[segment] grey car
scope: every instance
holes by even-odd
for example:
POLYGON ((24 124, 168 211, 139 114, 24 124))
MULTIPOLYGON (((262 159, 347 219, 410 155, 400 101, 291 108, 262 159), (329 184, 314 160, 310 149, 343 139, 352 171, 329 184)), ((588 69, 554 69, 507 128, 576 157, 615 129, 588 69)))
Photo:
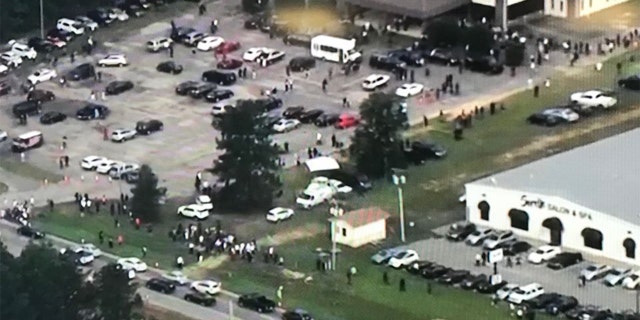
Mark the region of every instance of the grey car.
POLYGON ((371 257, 371 261, 376 264, 386 264, 395 254, 399 252, 399 250, 397 249, 383 249, 378 252, 371 257))

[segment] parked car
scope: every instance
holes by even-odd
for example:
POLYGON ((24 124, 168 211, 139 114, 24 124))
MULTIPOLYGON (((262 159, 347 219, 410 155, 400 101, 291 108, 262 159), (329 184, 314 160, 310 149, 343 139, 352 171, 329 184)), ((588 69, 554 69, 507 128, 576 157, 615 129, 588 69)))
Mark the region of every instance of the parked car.
POLYGON ((41 103, 55 100, 55 95, 52 91, 38 89, 34 89, 27 94, 27 101, 35 101, 41 103))
POLYGON ((497 248, 504 244, 516 241, 515 233, 514 235, 512 231, 504 231, 506 232, 501 232, 490 236, 484 240, 483 245, 484 250, 492 250, 497 248))
POLYGON ((573 110, 569 108, 549 108, 533 114, 528 117, 527 120, 529 123, 548 126, 554 126, 563 123, 572 123, 578 121, 580 115, 573 110))
POLYGON ((565 267, 572 266, 584 260, 581 253, 562 252, 558 254, 554 257, 548 260, 547 267, 551 269, 557 270, 567 268, 565 267))
POLYGON ((217 88, 217 84, 207 83, 203 83, 198 86, 190 91, 189 94, 192 98, 197 99, 203 98, 206 95, 217 88))
POLYGON ((267 298, 263 295, 256 293, 251 293, 249 294, 245 294, 241 295, 238 299, 238 304, 239 306, 257 311, 259 313, 269 313, 274 311, 276 304, 274 301, 267 298))
POLYGON ((441 159, 447 156, 447 150, 442 146, 433 142, 413 141, 408 149, 404 150, 404 152, 406 159, 415 164, 421 164, 431 159, 441 159))
POLYGON ((221 284, 219 281, 209 280, 199 280, 201 281, 196 281, 192 282, 190 286, 191 290, 205 294, 211 295, 215 295, 221 292, 221 284))
POLYGON ((319 127, 325 127, 334 125, 339 119, 340 118, 340 114, 336 113, 324 113, 318 117, 314 120, 314 124, 319 127))
POLYGON ((521 253, 524 253, 530 250, 532 246, 527 242, 525 241, 516 241, 512 242, 506 243, 500 246, 503 248, 503 254, 506 256, 513 256, 517 255, 521 253))
POLYGON ((156 68, 157 71, 165 73, 178 74, 180 74, 183 70, 183 66, 174 62, 175 61, 166 61, 158 64, 156 68))
POLYGON ((540 309, 545 309, 547 305, 548 305, 560 299, 561 295, 556 293, 544 293, 532 299, 525 301, 524 304, 528 307, 535 310, 540 309))
POLYGON ((535 298, 545 293, 544 289, 540 284, 536 283, 531 283, 531 284, 519 287, 509 294, 506 301, 516 304, 520 304, 524 302, 535 298))
POLYGON ((84 120, 105 119, 109 115, 110 111, 106 106, 94 104, 89 104, 84 107, 80 109, 76 112, 76 118, 79 120, 84 120))
POLYGON ((468 69, 472 71, 479 72, 491 75, 495 75, 500 74, 504 71, 504 67, 495 57, 488 55, 483 56, 473 57, 467 57, 465 60, 464 66, 468 69))
POLYGON ((96 74, 94 66, 89 63, 86 63, 79 65, 72 69, 67 75, 67 79, 71 80, 78 81, 90 78, 95 78, 96 74))
POLYGON ((165 37, 160 37, 147 41, 146 46, 147 50, 151 52, 158 52, 161 50, 166 50, 170 48, 173 42, 173 40, 169 38, 165 37))
POLYGON ((398 251, 400 250, 391 248, 392 249, 384 249, 379 251, 371 257, 371 261, 375 264, 387 264, 390 259, 397 253, 400 252, 398 251))
POLYGON ((304 107, 300 106, 293 106, 295 107, 290 107, 286 108, 282 114, 283 117, 287 119, 294 119, 299 118, 303 113, 304 115, 305 111, 304 107))
POLYGON ((298 118, 302 123, 311 123, 313 122, 324 113, 324 111, 320 109, 311 109, 313 110, 308 110, 302 113, 298 118))
POLYGON ((5 52, 0 54, 0 62, 1 62, 5 65, 12 68, 16 68, 20 66, 23 62, 23 59, 17 54, 13 52, 9 51, 5 52))
POLYGON ((266 219, 267 221, 276 223, 292 218, 294 214, 294 210, 293 209, 280 207, 276 207, 268 211, 266 215, 266 219))
POLYGON ((121 258, 117 260, 117 264, 118 264, 125 270, 133 270, 136 272, 143 272, 147 271, 148 267, 147 264, 138 258, 134 257, 131 257, 127 258, 121 258))
POLYGON ((232 58, 228 58, 218 62, 217 67, 219 69, 228 70, 237 69, 243 66, 243 61, 239 59, 232 58))
POLYGON ((480 281, 476 286, 476 290, 480 293, 490 294, 494 294, 499 290, 504 287, 508 284, 506 281, 496 282, 498 283, 491 283, 490 279, 488 277, 487 279, 480 281))
POLYGON ((408 98, 419 94, 423 92, 424 88, 425 87, 421 84, 417 83, 407 83, 402 85, 395 90, 396 95, 404 98, 408 98))
POLYGON ((345 129, 356 126, 359 122, 360 121, 358 117, 356 115, 348 113, 343 113, 335 123, 334 126, 337 129, 345 129))
POLYGON ((637 289, 640 284, 640 272, 635 272, 624 278, 622 282, 622 286, 626 289, 630 289, 632 290, 637 289))
POLYGON ((274 97, 268 97, 268 98, 256 100, 257 103, 260 107, 261 111, 266 112, 277 109, 281 108, 283 106, 283 102, 281 99, 274 97))
POLYGON ((446 274, 450 271, 452 270, 452 269, 442 265, 434 265, 434 266, 423 269, 422 276, 423 278, 430 279, 436 279, 446 274))
POLYGON ((116 129, 111 132, 111 141, 116 142, 123 142, 134 139, 135 138, 137 134, 136 130, 132 129, 116 129))
POLYGON ((375 90, 379 88, 383 87, 387 85, 390 79, 390 76, 381 74, 373 74, 371 75, 370 75, 363 81, 362 86, 363 89, 369 91, 375 90))
POLYGON ((444 284, 451 285, 455 285, 459 283, 465 279, 466 277, 470 275, 470 272, 466 270, 451 270, 442 276, 437 279, 438 282, 444 284))
POLYGON ((218 47, 224 43, 224 39, 222 37, 216 36, 206 36, 198 41, 196 46, 198 50, 203 51, 207 51, 214 50, 218 47))
POLYGON ((400 49, 397 49, 387 52, 387 55, 396 58, 405 63, 409 66, 416 67, 420 67, 424 66, 425 62, 424 55, 422 51, 418 50, 411 50, 411 48, 404 48, 400 49))
POLYGON ((377 53, 379 54, 372 54, 369 60, 369 64, 371 68, 384 70, 392 72, 406 68, 407 64, 399 59, 388 55, 377 53))
POLYGON ((199 42, 203 39, 207 37, 208 35, 204 33, 196 31, 195 31, 188 33, 181 38, 179 41, 188 46, 195 47, 196 47, 199 42))
POLYGON ((210 295, 197 292, 189 292, 184 295, 184 300, 208 307, 215 305, 217 301, 214 297, 210 295))
POLYGON ((429 261, 420 260, 406 266, 406 270, 411 274, 418 275, 420 275, 424 269, 428 268, 434 265, 434 263, 429 261))
POLYGON ((289 310, 283 313, 282 318, 284 320, 314 320, 313 316, 308 312, 306 310, 300 309, 292 309, 294 310, 289 310))
POLYGON ((428 60, 433 63, 448 65, 451 66, 460 64, 460 60, 455 53, 451 49, 443 48, 435 48, 428 53, 428 60))
POLYGON ((136 124, 136 130, 138 134, 147 135, 157 131, 162 131, 163 129, 163 124, 162 122, 158 120, 152 119, 153 120, 143 121, 138 121, 136 124))
POLYGON ((113 81, 107 85, 105 89, 105 93, 108 95, 117 95, 124 92, 131 90, 134 86, 133 82, 129 81, 113 81))
POLYGON ((634 270, 633 269, 621 268, 614 268, 605 276, 603 281, 605 285, 612 287, 621 284, 625 278, 633 274, 634 270))
POLYGON ((175 90, 178 95, 185 95, 189 94, 189 92, 201 85, 201 83, 196 81, 187 81, 181 83, 177 85, 175 90))
POLYGON ((482 274, 477 275, 471 274, 466 277, 460 282, 460 286, 462 289, 469 290, 473 290, 477 289, 478 285, 489 279, 486 275, 482 274))
POLYGON ((466 244, 474 246, 482 244, 484 240, 495 233, 494 229, 490 229, 482 228, 483 229, 478 229, 470 234, 465 240, 466 244))
POLYGON ((96 22, 89 18, 85 16, 75 16, 75 21, 84 27, 84 29, 89 31, 92 32, 97 30, 99 26, 96 22))
POLYGON ((290 60, 288 65, 291 71, 293 72, 297 72, 306 71, 315 68, 316 64, 316 62, 315 58, 311 57, 295 57, 290 60))
POLYGON ((12 107, 12 111, 14 115, 14 116, 18 117, 24 115, 31 116, 39 114, 42 112, 42 107, 40 103, 36 101, 24 101, 16 104, 12 107))
POLYGON ((571 309, 564 314, 567 319, 577 320, 588 319, 592 319, 599 310, 598 306, 590 305, 579 305, 573 309, 571 309))
POLYGON ((231 72, 223 72, 216 70, 211 70, 209 71, 205 71, 202 75, 202 81, 207 82, 215 83, 222 86, 228 86, 232 85, 237 81, 237 77, 235 73, 231 72))
POLYGON ((406 266, 410 264, 419 260, 419 257, 416 251, 412 250, 402 250, 392 256, 389 260, 387 264, 392 267, 398 269, 406 266))
POLYGON ((633 75, 623 79, 619 80, 618 79, 618 84, 620 87, 635 90, 640 90, 640 74, 636 74, 638 75, 633 75))
POLYGON ((204 220, 208 218, 210 214, 210 209, 204 206, 197 204, 192 204, 190 205, 180 206, 177 211, 177 215, 188 218, 194 218, 198 220, 204 220))
POLYGON ((217 102, 228 99, 232 98, 234 96, 234 92, 228 89, 219 89, 208 92, 205 96, 205 100, 209 102, 217 102))
POLYGON ((561 248, 556 246, 545 245, 540 247, 533 252, 529 254, 528 259, 529 262, 535 264, 539 264, 549 260, 561 253, 561 248))
POLYGON ((175 42, 183 42, 183 41, 187 35, 197 31, 193 28, 180 26, 173 30, 170 36, 170 39, 175 42))
POLYGON ((22 226, 17 229, 17 232, 19 235, 35 239, 41 239, 45 237, 45 233, 42 232, 37 229, 34 228, 29 226, 22 226))
POLYGON ((447 239, 455 241, 460 241, 464 240, 472 233, 476 230, 476 226, 471 223, 466 222, 464 223, 458 223, 452 224, 447 232, 447 239))
POLYGON ((591 90, 589 91, 572 93, 570 97, 570 101, 574 104, 582 106, 584 108, 593 108, 593 107, 606 109, 615 106, 617 103, 617 99, 609 94, 599 90, 591 90))
POLYGON ((103 58, 98 61, 98 66, 103 67, 111 67, 115 66, 119 67, 123 67, 128 65, 127 57, 123 54, 108 54, 103 58))
POLYGON ((311 36, 302 34, 290 34, 283 37, 283 42, 287 45, 300 46, 306 48, 310 48, 311 44, 311 36))
POLYGON ((273 130, 278 133, 283 133, 291 131, 297 128, 301 125, 300 121, 296 119, 282 119, 272 126, 273 130))
POLYGON ((220 54, 225 55, 237 50, 241 47, 240 43, 236 41, 232 41, 226 40, 224 43, 217 47, 218 48, 214 51, 218 54, 220 54))
POLYGON ((90 252, 86 252, 79 248, 75 249, 68 248, 60 249, 60 257, 78 266, 87 266, 93 263, 95 258, 90 252))
POLYGON ((581 270, 580 275, 587 281, 598 280, 596 279, 604 278, 612 269, 612 267, 607 265, 601 264, 592 264, 581 270))
POLYGON ((33 37, 28 40, 28 46, 33 48, 36 52, 41 53, 50 53, 57 49, 55 45, 48 41, 44 39, 37 37, 33 37))
POLYGON ((35 60, 37 56, 37 51, 32 47, 26 44, 18 42, 12 41, 8 42, 11 46, 11 51, 19 56, 23 59, 35 60))
POLYGON ((569 296, 561 295, 556 299, 547 304, 545 308, 546 313, 555 316, 568 311, 577 307, 578 305, 578 301, 575 297, 569 296))
POLYGON ((176 288, 173 282, 160 278, 152 278, 146 282, 145 287, 149 289, 154 291, 158 291, 166 294, 170 294, 174 292, 175 292, 176 288))
POLYGON ((51 111, 43 114, 40 118, 40 123, 43 124, 53 124, 64 121, 67 117, 66 115, 60 112, 55 111, 51 111))
POLYGON ((506 300, 510 294, 520 287, 519 286, 519 285, 513 283, 509 283, 504 286, 496 291, 495 295, 498 299, 502 300, 506 300))

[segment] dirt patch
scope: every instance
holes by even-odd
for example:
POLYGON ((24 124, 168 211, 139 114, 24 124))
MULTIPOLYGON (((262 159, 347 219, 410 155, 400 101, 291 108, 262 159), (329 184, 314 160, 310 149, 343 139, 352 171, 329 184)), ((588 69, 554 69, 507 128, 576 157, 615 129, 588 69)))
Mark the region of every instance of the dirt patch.
MULTIPOLYGON (((560 145, 563 142, 568 141, 591 134, 597 131, 609 128, 618 127, 624 123, 636 123, 631 125, 638 127, 638 119, 640 119, 640 105, 631 108, 630 110, 623 112, 619 112, 607 118, 606 121, 595 121, 590 124, 575 130, 570 130, 565 133, 541 137, 527 145, 507 153, 503 156, 495 159, 496 163, 501 166, 529 156, 534 153, 538 153, 541 151, 548 151, 551 147, 560 145)), ((552 152, 557 150, 551 150, 552 152)))
POLYGON ((229 255, 220 255, 207 258, 203 262, 194 264, 187 267, 184 272, 189 278, 193 279, 197 279, 206 278, 209 270, 213 270, 216 269, 229 260, 229 255))
POLYGON ((325 232, 326 227, 324 225, 317 223, 310 223, 284 232, 278 233, 272 236, 270 235, 257 241, 259 246, 276 246, 288 243, 297 240, 313 237, 322 233, 325 232))

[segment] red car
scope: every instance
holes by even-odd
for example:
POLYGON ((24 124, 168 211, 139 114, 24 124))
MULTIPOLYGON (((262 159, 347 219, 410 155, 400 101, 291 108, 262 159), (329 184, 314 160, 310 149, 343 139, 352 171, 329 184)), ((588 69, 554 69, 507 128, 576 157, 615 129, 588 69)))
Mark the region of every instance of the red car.
POLYGON ((218 69, 226 69, 224 70, 235 69, 240 68, 243 64, 242 60, 237 59, 233 58, 228 58, 218 63, 217 66, 218 69))
POLYGON ((239 49, 240 47, 240 43, 236 41, 226 41, 216 48, 216 54, 227 54, 234 51, 239 49))
POLYGON ((355 126, 359 123, 359 121, 358 117, 352 114, 343 113, 345 114, 341 114, 338 120, 335 124, 335 128, 340 129, 346 129, 355 126))

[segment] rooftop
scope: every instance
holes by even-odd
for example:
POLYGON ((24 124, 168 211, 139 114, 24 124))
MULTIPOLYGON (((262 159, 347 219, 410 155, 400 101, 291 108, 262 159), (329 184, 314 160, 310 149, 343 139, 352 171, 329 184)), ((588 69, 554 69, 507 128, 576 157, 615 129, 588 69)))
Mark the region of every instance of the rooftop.
POLYGON ((492 186, 559 197, 590 209, 611 215, 631 223, 637 223, 640 217, 640 210, 636 202, 640 194, 640 129, 635 129, 625 133, 565 152, 555 155, 488 177, 469 183, 492 186))
POLYGON ((390 12, 394 13, 422 19, 433 17, 464 5, 469 4, 472 0, 405 0, 401 1, 393 0, 347 0, 348 3, 385 12, 390 12))
POLYGON ((371 207, 369 208, 364 208, 348 212, 341 216, 329 219, 331 221, 344 221, 352 227, 355 228, 374 222, 388 218, 391 215, 378 207, 371 207))

